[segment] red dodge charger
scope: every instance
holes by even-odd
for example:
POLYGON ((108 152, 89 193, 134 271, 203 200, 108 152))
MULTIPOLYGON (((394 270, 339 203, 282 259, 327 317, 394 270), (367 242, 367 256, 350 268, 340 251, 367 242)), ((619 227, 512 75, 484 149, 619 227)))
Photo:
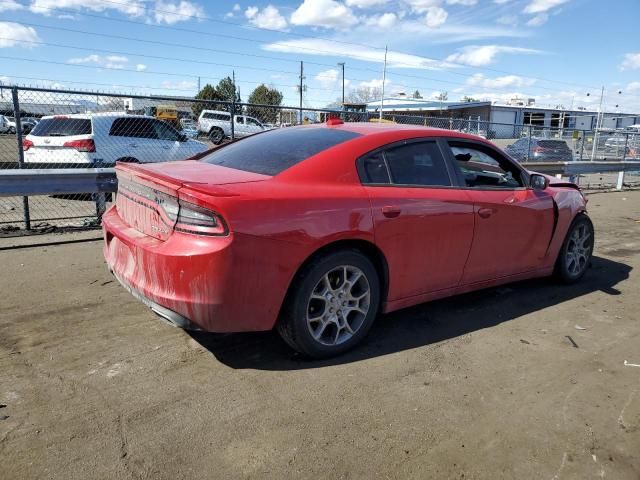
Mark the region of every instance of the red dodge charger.
POLYGON ((474 136, 445 130, 388 124, 345 123, 334 118, 325 124, 272 130, 223 146, 197 160, 145 165, 120 164, 116 167, 119 184, 116 203, 103 217, 105 258, 111 271, 125 288, 165 319, 180 327, 215 332, 261 331, 276 328, 290 346, 311 357, 323 357, 341 353, 361 341, 380 312, 389 312, 430 300, 528 278, 555 275, 566 283, 580 280, 589 265, 594 243, 594 229, 586 213, 586 200, 575 185, 527 171, 490 142, 474 136))

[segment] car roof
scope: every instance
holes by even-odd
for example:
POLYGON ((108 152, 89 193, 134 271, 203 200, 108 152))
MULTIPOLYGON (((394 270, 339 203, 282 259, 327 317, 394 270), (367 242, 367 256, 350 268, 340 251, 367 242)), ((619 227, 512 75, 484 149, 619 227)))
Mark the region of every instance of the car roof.
POLYGON ((415 125, 388 123, 360 122, 347 122, 331 125, 326 123, 297 126, 291 128, 320 128, 339 129, 353 132, 365 136, 389 136, 389 135, 408 138, 415 137, 428 137, 432 136, 465 139, 487 143, 486 139, 479 136, 456 131, 438 128, 415 125))
POLYGON ((95 112, 91 113, 63 114, 44 116, 40 119, 70 118, 75 119, 90 119, 98 117, 101 118, 119 118, 123 117, 130 118, 154 118, 152 117, 143 115, 135 114, 128 114, 124 112, 95 112))

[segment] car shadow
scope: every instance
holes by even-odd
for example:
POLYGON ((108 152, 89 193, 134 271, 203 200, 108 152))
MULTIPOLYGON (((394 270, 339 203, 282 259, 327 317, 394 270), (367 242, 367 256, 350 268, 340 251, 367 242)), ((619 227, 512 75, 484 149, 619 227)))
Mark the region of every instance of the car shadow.
POLYGON ((311 360, 292 351, 279 337, 275 331, 269 332, 226 334, 217 334, 201 332, 188 332, 194 340, 208 350, 221 362, 234 369, 283 370, 309 369, 354 362, 440 342, 475 331, 495 326, 503 322, 597 291, 601 291, 610 295, 621 295, 616 285, 629 277, 632 267, 622 263, 600 257, 593 257, 592 267, 581 281, 573 285, 561 285, 551 279, 535 279, 483 290, 423 304, 379 317, 363 342, 351 351, 333 358, 322 360, 311 360))

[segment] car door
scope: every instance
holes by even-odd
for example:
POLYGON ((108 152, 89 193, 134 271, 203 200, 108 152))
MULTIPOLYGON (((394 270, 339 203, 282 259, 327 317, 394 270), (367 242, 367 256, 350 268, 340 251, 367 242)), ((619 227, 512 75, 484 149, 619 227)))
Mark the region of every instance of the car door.
POLYGON ((450 159, 456 170, 460 182, 470 196, 473 203, 475 226, 473 243, 464 271, 462 283, 467 284, 500 278, 534 270, 540 266, 549 246, 554 227, 554 203, 551 194, 546 191, 534 190, 528 187, 528 175, 524 170, 498 151, 488 145, 472 141, 452 140, 447 142, 450 159))
POLYGON ((376 243, 386 255, 389 268, 389 302, 457 286, 462 276, 465 263, 471 246, 474 226, 473 207, 465 190, 454 187, 451 169, 444 160, 440 147, 434 138, 400 142, 370 153, 358 160, 358 170, 371 204, 376 243))
POLYGON ((264 129, 263 125, 255 119, 251 117, 245 117, 245 127, 248 135, 253 134, 260 132, 262 132, 264 129))
POLYGON ((156 135, 158 139, 158 146, 161 150, 161 156, 156 160, 163 161, 181 160, 191 156, 193 152, 189 148, 190 144, 182 141, 181 134, 174 128, 166 122, 158 120, 154 120, 154 127, 156 135))

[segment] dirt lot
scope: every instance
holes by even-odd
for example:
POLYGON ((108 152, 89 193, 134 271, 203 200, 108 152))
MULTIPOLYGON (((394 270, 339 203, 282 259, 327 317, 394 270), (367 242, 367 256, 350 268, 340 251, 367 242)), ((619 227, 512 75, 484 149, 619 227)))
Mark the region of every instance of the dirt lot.
POLYGON ((593 194, 589 203, 599 237, 592 269, 581 284, 567 288, 546 280, 526 282, 427 304, 381 318, 361 349, 331 361, 311 362, 292 354, 274 334, 222 335, 191 335, 162 323, 114 282, 101 260, 101 243, 71 236, 57 236, 0 240, 1 289, 4 293, 0 313, 0 479, 160 478, 164 479, 261 478, 457 478, 640 479, 640 368, 624 364, 640 364, 640 192, 593 194), (75 243, 6 249, 44 240, 75 243))

